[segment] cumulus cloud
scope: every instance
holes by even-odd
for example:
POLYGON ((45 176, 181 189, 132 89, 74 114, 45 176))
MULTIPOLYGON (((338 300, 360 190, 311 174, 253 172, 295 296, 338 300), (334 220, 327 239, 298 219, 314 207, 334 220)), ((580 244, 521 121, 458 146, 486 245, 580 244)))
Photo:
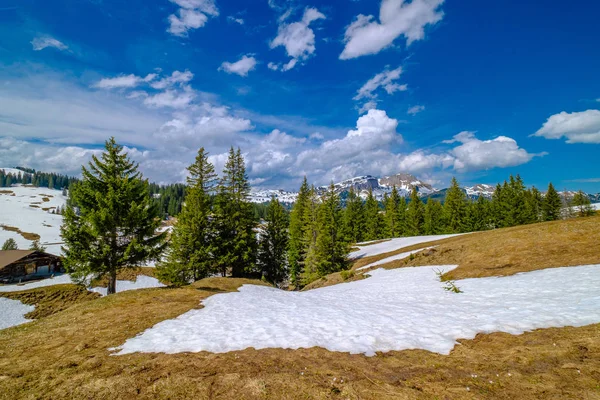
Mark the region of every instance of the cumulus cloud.
POLYGON ((414 0, 410 2, 403 0, 382 0, 378 22, 373 16, 358 15, 355 19, 346 29, 344 40, 345 47, 339 58, 345 60, 378 53, 382 50, 392 45, 399 36, 405 36, 407 47, 413 42, 424 38, 424 30, 426 26, 435 24, 443 18, 443 13, 440 8, 444 0, 414 0))
POLYGON ((445 143, 460 143, 460 145, 452 149, 449 153, 455 158, 453 166, 456 171, 467 171, 489 169, 498 167, 502 168, 520 165, 529 162, 533 157, 546 155, 548 153, 531 154, 524 149, 519 147, 516 141, 510 137, 502 136, 489 140, 478 140, 473 132, 464 131, 454 136, 452 140, 445 141, 445 143))
POLYGON ((248 76, 249 71, 256 69, 257 61, 254 56, 244 55, 241 59, 233 63, 229 62, 223 62, 218 70, 222 70, 230 74, 236 74, 240 76, 244 77, 248 76))
POLYGON ((413 116, 425 110, 425 106, 419 105, 414 105, 416 106, 409 107, 406 113, 413 116))
POLYGON ((371 109, 377 108, 377 100, 378 96, 377 92, 382 89, 389 95, 391 95, 398 91, 407 91, 407 84, 400 84, 396 82, 400 77, 402 73, 402 67, 399 67, 393 70, 386 69, 382 72, 377 74, 363 85, 358 91, 356 95, 353 99, 357 101, 368 99, 360 108, 358 112, 363 113, 371 109))
POLYGON ((48 36, 42 36, 34 38, 31 42, 34 51, 39 51, 49 47, 57 49, 63 51, 68 49, 68 46, 56 39, 48 36))
POLYGON ((171 2, 176 4, 180 7, 175 14, 171 14, 168 18, 170 26, 167 30, 170 33, 176 36, 183 37, 187 37, 190 30, 201 28, 205 25, 210 17, 215 17, 219 15, 219 11, 215 4, 214 0, 170 0, 171 2))
POLYGON ((149 82, 156 78, 156 74, 149 74, 144 78, 137 76, 133 74, 123 75, 112 78, 104 78, 99 81, 92 86, 101 89, 132 88, 137 86, 145 82, 149 82))
POLYGON ((154 95, 150 95, 145 98, 143 102, 146 106, 159 108, 166 107, 178 109, 186 107, 191 104, 196 96, 195 91, 188 86, 184 86, 183 90, 167 90, 154 95))
POLYGON ((315 51, 315 35, 313 29, 310 27, 311 23, 321 19, 326 19, 325 15, 320 12, 315 8, 306 8, 301 20, 297 22, 289 23, 284 22, 287 18, 280 19, 280 23, 277 36, 271 41, 270 45, 271 49, 283 46, 286 50, 287 55, 292 58, 289 62, 281 66, 277 65, 277 68, 274 68, 275 64, 272 64, 271 69, 279 69, 286 71, 295 67, 297 63, 305 61, 313 55, 315 51))
MULTIPOLYGON (((191 81, 194 76, 189 70, 182 71, 175 71, 170 75, 150 84, 151 87, 155 89, 164 89, 178 85, 182 86, 191 81)), ((155 78, 157 74, 152 74, 146 77, 146 81, 150 81, 148 79, 149 76, 153 76, 151 80, 155 78)))
POLYGON ((533 136, 543 137, 547 139, 560 139, 565 137, 567 143, 587 143, 596 144, 600 143, 600 110, 587 110, 582 112, 575 112, 571 113, 563 112, 551 116, 533 136))

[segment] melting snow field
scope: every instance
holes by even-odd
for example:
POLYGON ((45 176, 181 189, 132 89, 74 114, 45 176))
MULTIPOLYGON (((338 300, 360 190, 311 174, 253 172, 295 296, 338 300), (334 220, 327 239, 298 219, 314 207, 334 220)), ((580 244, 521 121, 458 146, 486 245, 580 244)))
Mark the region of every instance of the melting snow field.
POLYGON ((406 247, 428 242, 440 240, 460 235, 461 234, 451 234, 449 235, 443 235, 421 236, 407 237, 397 238, 376 244, 370 245, 366 245, 368 242, 357 244, 360 246, 365 246, 358 250, 350 253, 350 258, 355 258, 371 256, 394 251, 406 247))
POLYGON ((22 324, 31 321, 23 317, 28 313, 34 310, 36 308, 34 306, 26 305, 17 300, 14 300, 0 297, 0 308, 1 312, 0 325, 0 330, 10 327, 22 324))
MULTIPOLYGON (((62 222, 62 216, 50 213, 49 210, 66 205, 66 197, 62 195, 62 191, 45 188, 14 186, 0 189, 0 197, 0 224, 18 228, 24 232, 40 234, 40 243, 62 243, 60 236, 60 226, 62 222), (44 208, 50 209, 45 212, 44 208)), ((19 249, 28 249, 32 241, 23 238, 20 234, 0 228, 0 245, 9 238, 13 238, 17 242, 19 249)), ((51 245, 46 247, 49 253, 61 255, 61 245, 51 245)))
POLYGON ((73 283, 70 276, 67 274, 63 274, 55 277, 36 281, 28 283, 22 284, 0 285, 0 292, 15 292, 28 290, 43 287, 45 287, 63 284, 68 284, 73 283))
POLYGON ((449 270, 455 267, 423 267, 373 271, 369 279, 302 292, 288 292, 261 286, 247 285, 240 287, 240 292, 214 295, 205 300, 203 309, 190 311, 173 320, 164 321, 128 340, 118 349, 120 354, 139 352, 227 352, 250 348, 308 348, 317 346, 336 351, 373 355, 378 351, 421 349, 448 355, 459 338, 472 339, 476 334, 500 331, 515 334, 538 328, 587 325, 600 322, 600 265, 549 269, 510 276, 461 280, 455 283, 465 292, 458 294, 445 291, 436 275, 436 270, 449 270))
POLYGON ((364 266, 356 269, 356 271, 359 271, 375 267, 381 265, 386 264, 393 261, 400 260, 407 258, 414 254, 430 249, 437 247, 438 246, 434 246, 402 253, 392 256, 383 259, 364 266))

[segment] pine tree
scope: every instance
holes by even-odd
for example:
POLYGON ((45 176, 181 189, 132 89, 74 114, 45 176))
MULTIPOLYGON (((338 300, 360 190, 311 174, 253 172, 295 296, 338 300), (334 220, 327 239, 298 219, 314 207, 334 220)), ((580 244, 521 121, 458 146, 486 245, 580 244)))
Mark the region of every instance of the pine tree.
POLYGON ((116 290, 116 275, 122 269, 139 267, 145 261, 158 259, 165 246, 165 233, 155 234, 160 225, 160 214, 158 208, 153 205, 149 192, 148 182, 143 180, 137 164, 133 163, 113 137, 105 143, 105 150, 100 157, 93 156, 88 168, 82 167, 83 180, 69 193, 72 201, 77 207, 70 206, 65 210, 61 233, 64 243, 64 265, 73 278, 82 282, 90 275, 97 277, 108 276, 109 280, 107 294, 113 294, 116 290))
POLYGON ((355 191, 353 187, 351 187, 346 200, 346 207, 344 212, 343 221, 344 236, 346 241, 350 243, 358 243, 363 241, 363 239, 365 228, 365 218, 363 201, 355 191))
POLYGON ((306 243, 307 220, 306 215, 308 211, 308 206, 310 193, 310 189, 305 176, 297 198, 293 206, 290 214, 289 231, 288 258, 289 265, 290 281, 295 287, 299 287, 300 283, 300 277, 302 273, 307 250, 306 243))
POLYGON ((318 275, 321 277, 334 272, 340 271, 347 268, 347 261, 349 250, 346 242, 343 237, 341 229, 342 211, 339 197, 335 191, 335 187, 332 182, 319 207, 318 218, 318 230, 316 246, 317 264, 318 275))
POLYGON ((208 153, 202 147, 198 152, 194 163, 187 168, 189 173, 187 183, 189 187, 185 205, 180 213, 176 224, 174 225, 165 260, 157 266, 157 273, 159 278, 174 285, 181 285, 210 276, 214 271, 214 248, 215 234, 211 219, 211 201, 210 197, 217 177, 213 166, 208 160, 208 153))
POLYGON ((286 279, 287 275, 287 266, 288 222, 285 209, 274 196, 269 204, 265 218, 265 225, 260 238, 258 256, 258 265, 261 271, 263 278, 272 283, 278 285, 286 279))
POLYGON ((552 221, 560 219, 561 217, 562 200, 552 184, 550 183, 542 204, 542 217, 544 221, 552 221))
POLYGON ((466 213, 466 206, 467 206, 465 193, 463 191, 460 187, 456 178, 452 178, 451 187, 448 189, 444 205, 444 219, 448 233, 459 233, 464 231, 464 224, 466 213))
POLYGON ((306 250, 300 285, 305 285, 313 281, 318 278, 318 261, 317 249, 318 227, 319 201, 314 185, 309 191, 307 207, 304 218, 305 233, 304 242, 304 246, 306 250))
POLYGON ((385 214, 386 236, 393 238, 402 236, 404 231, 405 217, 405 211, 406 203, 399 195, 396 186, 394 186, 389 197, 386 197, 384 202, 385 214))
POLYGON ((1 250, 5 251, 10 250, 18 250, 18 246, 16 242, 13 238, 8 238, 4 243, 1 250))
POLYGON ((528 217, 526 198, 526 191, 524 183, 518 174, 515 178, 511 175, 509 180, 510 192, 511 196, 508 200, 511 226, 521 225, 527 223, 528 217))
POLYGON ((378 202, 374 197, 371 188, 369 188, 368 196, 365 205, 365 230, 364 241, 371 241, 384 238, 385 234, 385 226, 382 215, 381 215, 378 202))
POLYGON ((525 223, 532 223, 539 222, 541 218, 542 212, 543 197, 538 189, 534 187, 530 188, 532 189, 526 191, 524 196, 525 206, 525 223))
POLYGON ((484 230, 489 229, 490 225, 490 203, 484 196, 479 196, 476 201, 469 203, 467 207, 465 230, 469 232, 475 232, 484 230))
POLYGON ((425 206, 424 217, 423 233, 427 235, 434 235, 439 234, 444 232, 445 228, 443 221, 443 215, 444 209, 440 202, 434 199, 428 199, 428 200, 425 206))
POLYGON ((576 209, 578 216, 582 217, 594 215, 594 211, 591 206, 591 202, 588 196, 584 192, 580 190, 574 196, 572 202, 572 206, 576 209))
POLYGON ((423 203, 420 198, 416 187, 413 187, 411 193, 406 214, 406 232, 408 236, 417 236, 423 234, 424 218, 424 208, 423 203))
POLYGON ((39 240, 34 240, 31 245, 30 244, 29 250, 41 252, 45 252, 46 251, 46 247, 41 245, 39 240))
POLYGON ((219 182, 218 191, 215 201, 215 218, 217 231, 215 248, 216 254, 216 263, 223 274, 230 266, 232 277, 242 277, 253 273, 256 256, 256 236, 254 230, 256 223, 252 205, 248 202, 248 198, 250 190, 243 157, 239 148, 236 153, 232 146, 223 172, 223 176, 219 182))

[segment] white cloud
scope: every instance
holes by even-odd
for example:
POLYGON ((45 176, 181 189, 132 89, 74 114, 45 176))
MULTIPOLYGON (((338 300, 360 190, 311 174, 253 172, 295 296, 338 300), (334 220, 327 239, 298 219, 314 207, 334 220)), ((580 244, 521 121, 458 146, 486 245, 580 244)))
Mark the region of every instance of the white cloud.
POLYGON ((224 71, 230 74, 236 74, 244 77, 248 76, 248 72, 254 70, 257 64, 257 60, 252 56, 244 55, 241 59, 233 63, 227 62, 223 62, 219 69, 224 71))
POLYGON ((219 12, 215 4, 214 0, 169 0, 180 7, 175 14, 171 14, 168 18, 170 25, 167 31, 176 36, 183 37, 187 37, 189 30, 196 29, 203 27, 207 22, 209 17, 215 17, 219 15, 219 12))
POLYGON ((393 44, 398 37, 404 36, 408 47, 414 41, 424 39, 424 26, 435 24, 443 18, 443 12, 438 10, 445 0, 413 0, 409 2, 402 0, 383 0, 380 9, 379 22, 375 20, 373 16, 358 15, 354 21, 346 28, 345 37, 345 47, 339 58, 344 60, 377 53, 393 44))
POLYGON ((281 46, 285 48, 288 56, 292 58, 289 62, 281 67, 284 72, 295 67, 297 63, 305 61, 313 55, 315 51, 315 36, 314 32, 310 27, 311 23, 320 19, 326 19, 325 15, 320 12, 315 8, 306 8, 304 12, 302 20, 295 22, 289 24, 280 19, 280 24, 278 30, 278 35, 271 41, 270 45, 271 49, 281 46))
POLYGON ((233 16, 228 16, 227 19, 229 22, 236 23, 240 25, 244 25, 245 23, 244 19, 240 18, 237 18, 233 16))
POLYGON ((409 107, 408 111, 407 109, 407 114, 414 116, 415 115, 425 110, 425 106, 419 105, 414 105, 416 106, 409 107))
POLYGON ((178 109, 184 108, 190 105, 196 96, 195 91, 188 86, 184 86, 183 90, 167 90, 154 95, 151 95, 145 98, 143 102, 146 106, 159 108, 166 107, 178 109))
MULTIPOLYGON (((192 80, 194 76, 188 69, 183 72, 179 71, 175 71, 169 76, 163 78, 158 81, 151 83, 150 86, 155 89, 164 89, 172 87, 178 84, 183 87, 184 85, 192 80)), ((154 77, 151 80, 155 78, 157 74, 150 74, 154 77)))
POLYGON ((591 143, 596 144, 600 143, 600 110, 588 110, 581 112, 575 112, 571 113, 563 112, 551 116, 533 136, 543 137, 547 139, 559 139, 563 137, 567 139, 566 143, 591 143))
POLYGON ((489 169, 498 167, 502 168, 520 165, 529 162, 533 157, 546 155, 548 153, 531 154, 524 149, 519 147, 516 141, 510 137, 500 136, 491 140, 480 140, 476 138, 473 132, 464 131, 454 136, 453 140, 445 141, 445 143, 453 143, 457 142, 461 144, 453 149, 449 153, 455 158, 454 165, 454 169, 458 171, 468 171, 489 169))
POLYGON ((376 93, 379 89, 383 89, 388 95, 391 95, 398 91, 407 91, 407 84, 399 84, 396 82, 400 77, 402 73, 402 67, 397 68, 393 70, 386 69, 382 72, 377 74, 363 85, 358 91, 356 95, 353 99, 357 101, 368 99, 368 100, 364 105, 360 107, 359 111, 361 114, 377 107, 377 102, 378 94, 376 93))
POLYGON ((93 85, 93 87, 104 89, 127 88, 132 88, 137 86, 145 82, 149 82, 156 78, 157 74, 149 74, 144 78, 131 74, 129 75, 122 75, 117 77, 111 78, 104 78, 100 80, 100 81, 93 85))
POLYGON ((277 64, 272 62, 269 62, 267 66, 270 69, 274 71, 276 71, 281 67, 277 64))
POLYGON ((62 51, 67 50, 68 46, 56 39, 48 36, 41 36, 34 38, 31 42, 34 51, 39 51, 49 47, 55 48, 62 51))

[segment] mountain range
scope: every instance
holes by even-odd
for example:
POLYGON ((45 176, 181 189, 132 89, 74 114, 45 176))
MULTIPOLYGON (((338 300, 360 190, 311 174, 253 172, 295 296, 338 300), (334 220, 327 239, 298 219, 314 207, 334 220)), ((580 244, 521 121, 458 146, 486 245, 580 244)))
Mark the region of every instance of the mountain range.
MULTIPOLYGON (((361 198, 366 199, 370 188, 377 200, 382 201, 385 194, 390 194, 395 185, 401 197, 409 197, 414 186, 422 199, 432 198, 443 202, 448 188, 438 189, 411 174, 401 173, 395 175, 380 178, 369 175, 355 177, 334 184, 336 192, 344 199, 352 187, 358 193, 361 198)), ((266 203, 274 196, 283 204, 293 204, 296 200, 299 193, 282 190, 265 189, 267 190, 251 190, 250 201, 254 203, 266 203)), ((495 191, 495 185, 483 184, 476 184, 472 186, 461 188, 470 199, 475 199, 481 196, 491 199, 495 191)), ((600 202, 600 193, 588 195, 592 203, 600 202)), ((328 186, 321 186, 316 188, 318 194, 323 194, 328 190, 328 186)), ((558 192, 568 198, 572 198, 576 192, 572 191, 558 192)))

